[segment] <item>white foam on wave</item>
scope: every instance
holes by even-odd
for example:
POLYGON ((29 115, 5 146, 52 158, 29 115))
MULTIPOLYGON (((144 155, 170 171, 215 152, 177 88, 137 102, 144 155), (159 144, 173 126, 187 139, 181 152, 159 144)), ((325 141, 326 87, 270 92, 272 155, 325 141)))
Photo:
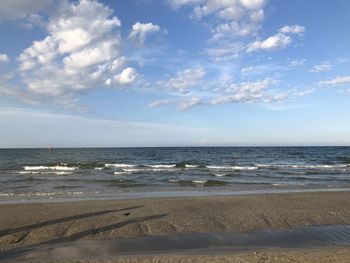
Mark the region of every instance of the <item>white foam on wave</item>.
POLYGON ((169 182, 179 182, 179 180, 177 179, 169 179, 169 182))
POLYGON ((127 175, 128 173, 129 172, 122 171, 120 172, 114 172, 114 175, 127 175))
POLYGON ((115 163, 113 164, 105 164, 105 167, 109 167, 122 168, 135 167, 138 165, 130 164, 115 163))
POLYGON ((69 171, 73 171, 78 169, 78 167, 69 167, 57 165, 55 166, 24 166, 24 170, 29 171, 49 170, 54 170, 69 171))
POLYGON ((160 172, 174 172, 175 170, 171 168, 150 168, 152 169, 148 169, 145 171, 160 172))
POLYGON ((326 169, 326 170, 330 169, 334 169, 345 168, 349 166, 346 164, 324 165, 326 164, 255 164, 256 167, 263 168, 284 168, 303 169, 326 169))
MULTIPOLYGON (((73 192, 38 192, 20 193, 0 193, 0 197, 22 197, 39 196, 46 196, 65 195, 80 195, 87 194, 81 191, 77 191, 73 192)), ((99 194, 99 192, 89 192, 88 194, 99 194)))
POLYGON ((103 167, 96 167, 93 169, 98 170, 103 170, 105 168, 103 167))
POLYGON ((295 185, 302 186, 306 185, 304 183, 290 182, 282 182, 278 183, 274 183, 271 185, 276 186, 288 186, 295 185))
POLYGON ((228 174, 220 173, 215 173, 217 174, 213 174, 218 177, 223 177, 227 175, 228 174))
POLYGON ((40 172, 38 171, 20 171, 17 173, 22 174, 40 174, 40 172))
POLYGON ((169 168, 167 169, 171 168, 175 168, 177 166, 174 164, 166 164, 168 165, 162 164, 158 164, 156 165, 147 165, 147 167, 158 169, 169 168))
POLYGON ((223 170, 254 170, 258 169, 258 167, 252 166, 207 166, 208 169, 223 170))
POLYGON ((144 171, 144 169, 135 169, 129 168, 125 168, 121 170, 123 171, 121 172, 130 173, 135 173, 144 171))
POLYGON ((199 165, 195 165, 185 164, 185 167, 188 168, 195 168, 199 167, 199 165))
POLYGON ((34 171, 36 170, 32 171, 28 170, 30 171, 20 171, 17 173, 22 174, 50 174, 61 175, 65 175, 72 174, 72 172, 62 171, 34 171))
MULTIPOLYGON (((145 165, 139 164, 141 165, 116 163, 117 164, 105 164, 105 167, 109 167, 118 168, 125 170, 131 168, 135 168, 135 171, 137 168, 137 171, 169 171, 177 169, 176 164, 161 164, 145 165)), ((194 168, 199 167, 199 165, 195 165, 185 164, 185 168, 194 168)), ((100 169, 98 168, 94 168, 98 170, 100 169)))

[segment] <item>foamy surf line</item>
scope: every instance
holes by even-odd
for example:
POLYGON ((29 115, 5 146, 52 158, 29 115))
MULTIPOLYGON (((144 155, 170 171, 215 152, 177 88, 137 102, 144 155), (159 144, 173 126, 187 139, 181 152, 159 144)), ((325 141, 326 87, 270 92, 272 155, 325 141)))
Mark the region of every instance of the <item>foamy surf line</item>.
POLYGON ((72 172, 62 171, 43 171, 31 170, 27 170, 25 171, 20 171, 17 173, 21 174, 25 174, 29 175, 33 174, 37 175, 38 174, 43 175, 41 174, 46 174, 63 175, 67 175, 72 174, 72 172))
POLYGON ((49 170, 56 170, 69 171, 73 171, 79 169, 78 167, 70 167, 57 165, 55 166, 24 166, 24 170, 27 171, 32 171, 49 170))
POLYGON ((86 193, 78 191, 79 192, 70 192, 70 194, 64 193, 41 193, 21 194, 17 196, 12 193, 0 193, 0 204, 34 203, 41 203, 70 202, 79 201, 118 200, 138 199, 169 198, 196 197, 226 196, 239 196, 252 195, 277 194, 300 193, 338 192, 350 192, 350 188, 336 188, 328 189, 330 188, 308 189, 282 189, 274 190, 270 189, 260 190, 225 191, 211 191, 199 190, 205 188, 198 188, 198 190, 188 191, 167 191, 145 192, 123 192, 115 194, 105 194, 98 192, 92 192, 86 193))
POLYGON ((218 170, 257 170, 258 168, 259 167, 251 166, 205 166, 209 169, 218 170))

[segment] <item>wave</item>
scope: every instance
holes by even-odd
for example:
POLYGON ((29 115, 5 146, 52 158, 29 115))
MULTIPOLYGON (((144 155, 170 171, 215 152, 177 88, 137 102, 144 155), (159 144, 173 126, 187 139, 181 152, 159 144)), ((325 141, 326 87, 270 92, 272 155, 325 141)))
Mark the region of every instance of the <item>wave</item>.
POLYGON ((197 165, 185 164, 185 167, 188 168, 197 168, 201 166, 199 165, 197 165))
POLYGON ((179 182, 181 180, 175 179, 170 179, 167 181, 172 182, 179 182))
POLYGON ((200 187, 218 186, 222 186, 226 184, 227 183, 223 181, 213 180, 204 180, 206 179, 198 180, 200 179, 194 180, 186 180, 172 179, 167 180, 172 183, 176 183, 181 186, 188 186, 197 187, 202 186, 200 187))
POLYGON ((303 169, 334 169, 345 168, 350 167, 349 165, 345 164, 332 164, 334 165, 326 164, 255 164, 256 167, 261 168, 284 168, 303 169))
MULTIPOLYGON (((145 169, 149 170, 156 169, 163 169, 190 168, 195 168, 200 167, 199 165, 195 165, 183 163, 171 164, 128 164, 116 163, 114 164, 106 164, 103 166, 110 168, 118 168, 122 169, 127 168, 137 168, 140 170, 145 169)), ((94 169, 98 169, 100 167, 98 167, 94 169)))
POLYGON ((78 167, 70 167, 57 165, 55 166, 24 166, 24 170, 27 171, 32 171, 49 170, 54 170, 69 171, 73 171, 78 169, 78 167))
POLYGON ((40 171, 32 170, 34 171, 28 170, 30 171, 20 171, 17 173, 22 174, 50 174, 61 175, 65 175, 72 174, 72 172, 62 171, 40 171))
POLYGON ((167 169, 171 168, 175 168, 176 166, 176 164, 159 164, 155 165, 146 165, 146 167, 154 168, 158 169, 158 168, 162 169, 163 168, 169 168, 167 169))
POLYGON ((99 192, 91 192, 73 191, 68 191, 66 192, 38 192, 16 193, 0 192, 0 197, 22 197, 41 196, 50 196, 67 195, 75 195, 94 194, 99 194, 99 192))
POLYGON ((256 170, 259 168, 255 166, 207 166, 208 169, 223 170, 256 170))
POLYGON ((39 174, 42 172, 38 171, 20 171, 17 173, 22 174, 39 174))
POLYGON ((192 183, 196 185, 203 185, 207 182, 209 181, 207 180, 192 180, 192 183))
POLYGON ((228 174, 220 173, 215 173, 214 176, 221 177, 223 177, 227 175, 228 174))
POLYGON ((137 167, 137 165, 131 164, 114 163, 113 163, 111 164, 105 164, 104 166, 108 168, 114 167, 117 168, 124 168, 133 167, 137 167))
POLYGON ((122 171, 117 171, 119 172, 114 172, 114 175, 126 175, 130 174, 130 172, 122 171))

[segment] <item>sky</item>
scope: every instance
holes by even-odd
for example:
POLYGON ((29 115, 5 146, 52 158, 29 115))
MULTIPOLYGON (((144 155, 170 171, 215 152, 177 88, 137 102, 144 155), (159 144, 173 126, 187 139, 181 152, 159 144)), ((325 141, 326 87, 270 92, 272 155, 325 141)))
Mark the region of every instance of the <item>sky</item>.
POLYGON ((47 147, 51 144, 56 147, 221 146, 255 146, 350 145, 350 0, 321 1, 315 0, 79 0, 1 0, 0 8, 0 148, 47 147))

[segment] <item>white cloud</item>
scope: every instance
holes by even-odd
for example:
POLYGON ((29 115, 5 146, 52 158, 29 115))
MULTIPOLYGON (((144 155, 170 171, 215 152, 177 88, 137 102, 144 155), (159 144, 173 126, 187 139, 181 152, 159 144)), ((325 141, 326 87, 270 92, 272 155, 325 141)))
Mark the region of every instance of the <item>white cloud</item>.
POLYGON ((177 105, 176 109, 180 111, 186 110, 202 103, 202 99, 199 97, 185 97, 187 98, 169 99, 163 99, 154 101, 149 104, 150 109, 151 108, 154 108, 163 106, 171 104, 177 104, 177 105))
POLYGON ((135 81, 137 77, 137 73, 135 69, 130 67, 124 69, 121 73, 114 77, 115 84, 116 83, 122 85, 127 85, 132 83, 135 81))
POLYGON ((160 81, 156 84, 162 89, 166 89, 182 93, 188 93, 190 89, 191 88, 195 87, 201 83, 205 74, 205 70, 202 68, 190 68, 185 70, 178 72, 176 76, 172 77, 167 80, 163 81, 160 81))
POLYGON ((120 35, 121 23, 118 18, 113 16, 113 10, 97 1, 89 0, 81 0, 77 2, 68 2, 64 1, 50 17, 46 26, 48 34, 43 40, 35 41, 18 56, 22 79, 29 91, 44 96, 55 97, 59 96, 62 105, 67 101, 74 101, 75 93, 105 86, 123 86, 136 80, 137 74, 135 68, 125 67, 128 59, 122 55, 122 39, 120 35))
POLYGON ((295 59, 291 61, 289 65, 289 67, 296 67, 303 66, 305 64, 306 60, 307 59, 295 59))
POLYGON ((272 36, 271 36, 264 40, 257 40, 247 45, 247 52, 252 52, 264 50, 267 51, 272 51, 279 50, 285 48, 292 42, 292 38, 288 35, 291 34, 296 34, 301 35, 304 31, 305 33, 305 28, 301 26, 297 25, 292 25, 294 26, 285 26, 280 29, 278 33, 272 36))
POLYGON ((111 40, 101 40, 98 46, 88 47, 90 48, 85 48, 78 52, 72 53, 68 56, 63 59, 63 63, 68 71, 69 70, 82 69, 90 67, 104 62, 109 61, 118 56, 119 50, 114 49, 119 45, 118 40, 111 40))
POLYGON ((205 0, 168 0, 167 2, 174 8, 179 8, 184 5, 189 5, 201 3, 205 0))
POLYGON ((144 44, 146 37, 151 34, 158 32, 161 30, 159 26, 151 23, 143 23, 137 22, 132 26, 132 30, 129 35, 129 38, 132 39, 137 40, 141 45, 144 44))
POLYGON ((204 51, 209 55, 209 56, 213 58, 217 61, 220 61, 231 60, 239 57, 240 52, 244 49, 244 46, 242 44, 238 43, 233 43, 224 45, 218 47, 209 48, 204 51))
POLYGON ((332 79, 324 81, 319 82, 319 84, 323 85, 334 86, 338 86, 350 83, 350 76, 339 76, 337 77, 336 77, 332 79))
POLYGON ((219 25, 215 27, 212 31, 213 35, 211 41, 215 41, 228 37, 244 37, 253 35, 257 30, 257 25, 253 23, 240 23, 236 21, 231 21, 233 22, 219 24, 219 25))
POLYGON ((0 52, 0 63, 3 62, 8 62, 9 60, 8 56, 5 54, 1 54, 0 52))
POLYGON ((313 66, 310 70, 310 72, 316 73, 320 72, 329 71, 334 67, 328 62, 324 62, 324 63, 317 65, 313 66))
POLYGON ((208 91, 208 93, 198 92, 193 91, 183 96, 178 96, 177 98, 165 99, 152 102, 149 106, 152 107, 157 107, 170 104, 177 104, 177 110, 184 110, 199 105, 213 105, 231 103, 272 103, 282 101, 299 96, 303 96, 302 92, 291 90, 282 91, 277 88, 280 83, 278 79, 268 78, 254 81, 242 82, 237 83, 232 81, 232 78, 225 78, 221 81, 212 82, 211 85, 216 88, 208 91))
POLYGON ((245 67, 241 69, 241 74, 244 75, 254 72, 256 69, 255 67, 251 66, 247 67, 245 67))
POLYGON ((180 110, 185 110, 200 104, 201 102, 201 98, 197 97, 190 97, 192 98, 185 99, 179 102, 177 109, 180 110))
POLYGON ((192 17, 198 20, 203 19, 208 16, 213 16, 218 19, 211 20, 212 41, 219 41, 223 39, 229 39, 254 35, 260 27, 260 23, 264 20, 264 11, 263 9, 266 3, 266 0, 201 0, 197 1, 193 0, 168 0, 172 6, 178 8, 187 5, 193 7, 192 17))
POLYGON ((150 103, 149 106, 150 108, 154 108, 162 106, 168 105, 175 102, 175 100, 171 99, 160 99, 162 100, 157 100, 150 103))
POLYGON ((270 78, 266 78, 266 79, 249 82, 236 83, 232 83, 227 87, 225 89, 223 93, 211 99, 208 103, 214 105, 218 104, 233 103, 261 102, 266 103, 284 100, 288 98, 288 94, 281 92, 273 92, 271 89, 281 82, 275 79, 270 78))
POLYGON ((39 11, 44 11, 51 7, 54 2, 53 0, 1 0, 0 7, 0 23, 1 21, 21 19, 26 17, 34 13, 41 12, 39 11))
POLYGON ((301 35, 302 34, 306 31, 305 27, 298 25, 294 25, 290 26, 285 26, 279 29, 280 34, 281 33, 288 34, 290 33, 293 34, 297 34, 301 35))
POLYGON ((254 42, 250 43, 247 47, 247 52, 253 52, 263 50, 269 51, 273 51, 285 48, 286 47, 291 43, 291 39, 290 37, 280 33, 277 34, 273 36, 271 36, 264 40, 263 41, 257 40, 254 42))

